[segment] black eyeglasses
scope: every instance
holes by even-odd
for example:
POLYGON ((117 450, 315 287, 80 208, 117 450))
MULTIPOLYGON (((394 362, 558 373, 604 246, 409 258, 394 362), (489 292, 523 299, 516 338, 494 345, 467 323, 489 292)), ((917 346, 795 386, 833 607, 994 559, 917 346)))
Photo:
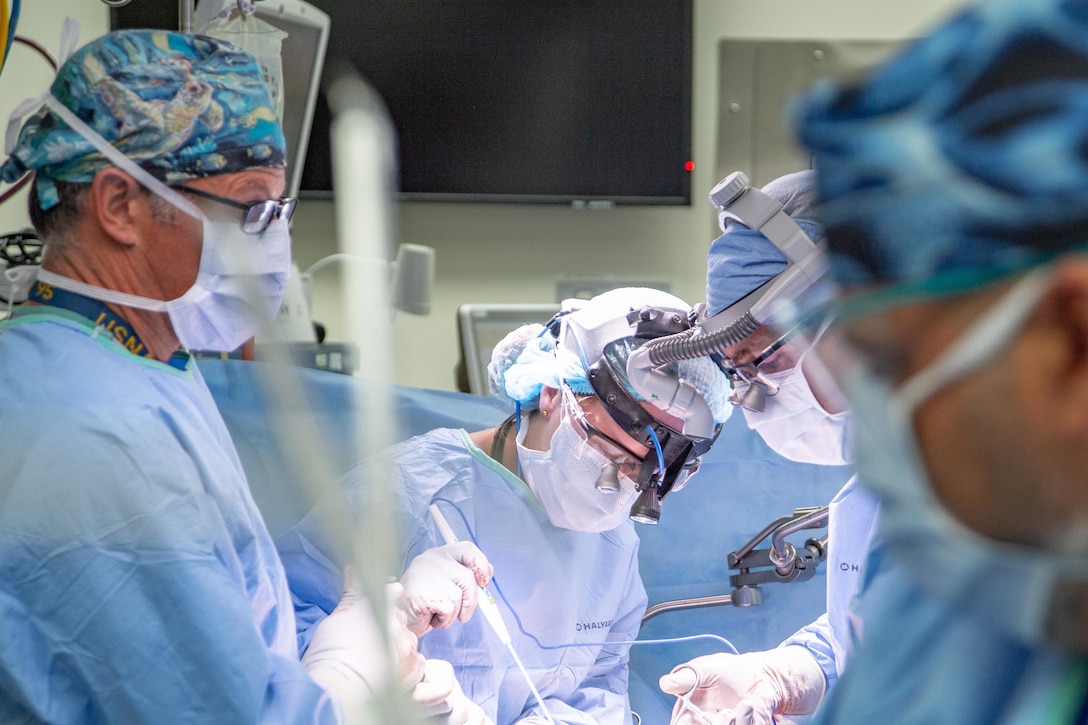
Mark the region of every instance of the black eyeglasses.
POLYGON ((248 203, 244 203, 212 194, 207 192, 182 185, 172 185, 173 188, 232 207, 243 210, 245 214, 241 222, 241 228, 247 234, 255 235, 264 232, 273 220, 282 218, 286 221, 290 221, 298 200, 294 198, 282 198, 278 200, 267 200, 248 203))

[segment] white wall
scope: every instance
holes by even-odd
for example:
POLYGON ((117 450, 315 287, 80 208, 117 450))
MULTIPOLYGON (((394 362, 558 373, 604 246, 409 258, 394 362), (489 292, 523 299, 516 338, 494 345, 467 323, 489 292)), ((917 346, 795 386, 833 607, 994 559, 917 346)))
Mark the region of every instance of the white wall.
MULTIPOLYGON (((448 390, 454 387, 453 371, 458 355, 455 314, 459 304, 489 302, 553 302, 557 277, 584 275, 667 282, 675 293, 693 303, 703 300, 706 250, 714 232, 713 212, 704 200, 713 184, 717 99, 717 47, 719 39, 897 39, 917 35, 938 18, 959 5, 959 0, 916 0, 912 3, 864 0, 695 0, 693 119, 692 207, 625 207, 601 211, 580 211, 558 206, 427 203, 400 204, 398 241, 430 245, 437 249, 437 277, 432 312, 428 317, 397 316, 397 383, 448 390)), ((88 0, 33 0, 24 3, 19 31, 57 51, 62 16, 69 14, 82 21, 84 41, 106 30, 108 13, 104 5, 88 0)), ((294 229, 296 259, 302 269, 336 250, 332 203, 308 201, 299 206, 294 229)), ((4 117, 19 100, 42 90, 50 78, 45 66, 25 49, 16 47, 0 80, 0 111, 4 117)), ((327 326, 330 340, 345 341, 336 271, 330 268, 318 275, 313 316, 327 326)), ((10 231, 28 224, 22 199, 0 206, 0 231, 10 231)), ((132 0, 136 2, 167 2, 171 0, 132 0)))
MULTIPOLYGON (((16 31, 18 36, 23 36, 43 46, 55 57, 59 54, 61 25, 66 15, 75 19, 80 23, 80 44, 99 36, 108 30, 108 7, 95 0, 29 0, 21 3, 21 12, 16 31)), ((0 78, 0 130, 6 129, 8 116, 20 102, 47 89, 53 78, 53 72, 47 61, 29 47, 18 43, 13 45, 0 78)), ((14 231, 30 226, 26 210, 26 189, 0 207, 0 234, 14 231)), ((0 192, 6 191, 10 187, 2 185, 0 192)))
MULTIPOLYGON (((719 39, 897 39, 918 35, 938 18, 958 6, 960 0, 918 0, 912 3, 860 0, 695 0, 693 116, 693 203, 691 207, 624 207, 602 211, 526 205, 409 203, 399 206, 399 241, 429 245, 437 249, 437 278, 432 311, 428 317, 397 316, 397 382, 423 387, 454 389, 453 371, 458 355, 455 314, 459 304, 491 302, 553 302, 557 277, 573 275, 612 276, 619 279, 666 281, 675 293, 692 303, 704 300, 706 251, 715 229, 714 214, 705 198, 717 179, 714 175, 717 100, 717 47, 719 39)), ((331 204, 309 201, 299 206, 295 228, 295 254, 302 268, 335 250, 331 204)), ((314 317, 327 325, 330 339, 342 339, 332 270, 316 294, 314 317)))

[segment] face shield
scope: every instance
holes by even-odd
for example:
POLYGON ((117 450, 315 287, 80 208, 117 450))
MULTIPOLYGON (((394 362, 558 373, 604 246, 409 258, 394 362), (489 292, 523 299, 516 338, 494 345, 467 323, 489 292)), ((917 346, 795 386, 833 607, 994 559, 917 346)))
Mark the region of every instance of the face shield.
POLYGON ((660 515, 660 500, 670 491, 680 488, 698 468, 700 456, 710 447, 730 412, 728 380, 706 355, 676 364, 638 370, 638 380, 628 377, 628 360, 648 341, 692 330, 695 312, 682 300, 662 291, 643 288, 620 289, 600 295, 582 306, 572 306, 557 315, 546 327, 557 342, 556 359, 561 361, 563 384, 578 405, 566 405, 576 429, 606 460, 596 482, 599 491, 614 490, 624 476, 633 481, 640 496, 630 515, 637 522, 656 523, 660 515), (588 409, 596 418, 584 414, 588 409))

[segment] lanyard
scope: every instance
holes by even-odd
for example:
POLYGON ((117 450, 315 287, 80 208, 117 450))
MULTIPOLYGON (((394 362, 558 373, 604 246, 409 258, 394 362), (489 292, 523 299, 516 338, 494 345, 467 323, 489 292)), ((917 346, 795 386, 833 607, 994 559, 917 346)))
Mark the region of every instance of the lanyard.
MULTIPOLYGON (((43 304, 68 310, 93 321, 97 327, 111 333, 116 341, 129 352, 140 357, 154 358, 152 353, 131 328, 125 320, 107 308, 104 303, 86 296, 58 288, 41 281, 36 281, 28 294, 28 299, 43 304)), ((184 369, 189 356, 176 354, 169 359, 168 364, 178 369, 184 369)))

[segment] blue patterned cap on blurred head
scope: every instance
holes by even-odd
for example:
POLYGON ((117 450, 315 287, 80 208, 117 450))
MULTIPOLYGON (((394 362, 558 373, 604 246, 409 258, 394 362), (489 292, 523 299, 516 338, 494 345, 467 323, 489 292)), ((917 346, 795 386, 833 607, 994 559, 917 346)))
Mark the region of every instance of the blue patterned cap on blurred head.
POLYGON ((967 289, 1081 246, 1088 240, 1088 2, 1066 0, 999 0, 973 6, 951 17, 926 38, 916 41, 857 85, 820 84, 794 107, 800 141, 814 154, 833 271, 844 286, 889 285, 928 294, 967 289))
MULTIPOLYGON (((52 95, 107 141, 160 180, 171 182, 235 172, 253 168, 285 166, 286 141, 258 63, 250 54, 224 41, 204 36, 152 30, 124 30, 107 34, 76 51, 61 67, 51 87, 52 95)), ((11 183, 28 171, 35 171, 38 194, 43 210, 58 203, 52 180, 89 184, 97 171, 112 165, 91 143, 44 106, 25 122, 7 161, 0 167, 0 178, 11 183)))

